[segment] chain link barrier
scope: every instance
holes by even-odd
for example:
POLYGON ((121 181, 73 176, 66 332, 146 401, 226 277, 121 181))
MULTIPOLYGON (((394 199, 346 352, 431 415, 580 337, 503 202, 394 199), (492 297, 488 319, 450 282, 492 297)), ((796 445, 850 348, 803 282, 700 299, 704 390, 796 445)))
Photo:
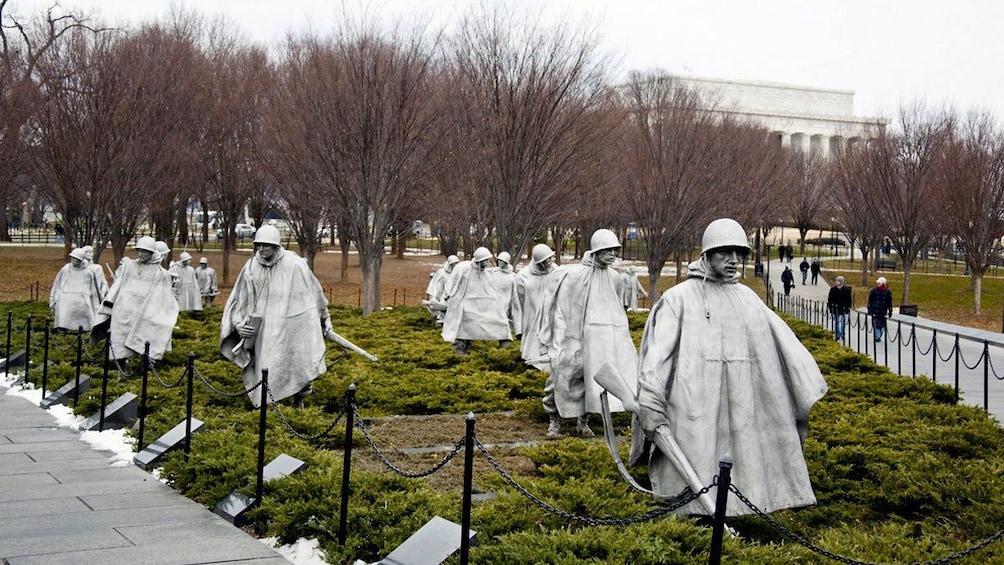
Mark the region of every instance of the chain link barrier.
POLYGON ((628 518, 596 518, 577 515, 558 508, 536 497, 514 479, 491 455, 485 446, 475 437, 474 439, 475 445, 493 467, 511 487, 542 509, 565 519, 592 526, 610 525, 615 526, 623 526, 648 521, 668 514, 696 500, 716 486, 718 482, 718 476, 714 478, 713 482, 696 493, 692 493, 688 486, 667 504, 637 516, 628 518))
POLYGON ((270 387, 266 387, 266 391, 271 404, 271 408, 285 428, 293 435, 298 438, 310 442, 320 439, 330 437, 330 433, 338 423, 344 415, 344 410, 339 411, 335 418, 325 430, 315 435, 308 435, 297 431, 283 414, 279 403, 275 401, 270 387))
MULTIPOLYGON (((812 543, 804 537, 790 530, 754 504, 737 488, 735 484, 731 484, 728 489, 756 515, 766 522, 785 537, 822 556, 849 565, 882 565, 874 563, 852 559, 826 550, 812 543)), ((933 560, 917 563, 912 565, 944 565, 965 557, 970 556, 984 548, 1004 538, 1004 528, 991 536, 974 545, 944 557, 933 560)))
POLYGON ((170 385, 164 382, 159 376, 159 372, 155 370, 154 364, 151 358, 149 364, 149 369, 150 373, 154 376, 157 382, 164 388, 168 389, 172 389, 180 386, 185 379, 187 372, 183 371, 181 375, 178 379, 174 384, 170 385))
POLYGON ((202 383, 204 385, 214 393, 220 396, 231 398, 238 398, 244 395, 249 395, 258 389, 262 384, 262 380, 259 380, 252 388, 233 393, 220 390, 210 383, 193 364, 193 371, 198 378, 202 383))
POLYGON ((976 370, 988 355, 988 349, 984 348, 981 352, 979 357, 971 367, 966 361, 961 347, 956 347, 957 353, 962 364, 969 370, 976 370))
POLYGON ((935 354, 942 362, 946 363, 952 360, 953 356, 958 353, 958 342, 953 342, 952 346, 947 356, 948 357, 942 357, 940 353, 940 348, 935 337, 934 342, 934 348, 935 354))
POLYGON ((992 360, 992 356, 988 355, 987 357, 987 361, 991 374, 998 380, 1004 380, 1004 378, 997 373, 992 360))
POLYGON ((926 350, 922 350, 918 342, 917 349, 917 353, 921 355, 921 356, 925 356, 929 354, 936 346, 936 336, 932 334, 932 341, 928 346, 926 350))
POLYGON ((466 441, 463 437, 457 442, 452 450, 439 462, 426 470, 417 472, 410 472, 399 468, 392 463, 378 448, 369 434, 363 422, 363 418, 359 414, 356 404, 352 404, 352 409, 356 419, 356 425, 361 431, 368 444, 378 458, 383 464, 394 472, 406 478, 422 478, 431 475, 440 470, 448 463, 458 455, 465 445, 466 441))
POLYGON ((907 347, 916 341, 916 328, 911 323, 910 333, 907 339, 901 343, 903 347, 907 347))

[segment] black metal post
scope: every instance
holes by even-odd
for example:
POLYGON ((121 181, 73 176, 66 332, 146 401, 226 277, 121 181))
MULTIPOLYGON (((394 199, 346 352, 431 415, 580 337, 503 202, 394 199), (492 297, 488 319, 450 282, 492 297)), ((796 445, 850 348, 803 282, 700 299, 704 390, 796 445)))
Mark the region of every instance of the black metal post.
POLYGON ((80 377, 81 376, 82 360, 83 334, 82 326, 78 326, 76 355, 75 372, 74 403, 74 408, 78 407, 79 399, 80 377))
POLYGON ((985 340, 983 353, 984 359, 983 384, 984 386, 983 397, 984 411, 988 412, 988 392, 989 360, 988 340, 985 340))
POLYGON ((897 349, 897 370, 898 374, 902 375, 902 330, 901 321, 897 318, 897 334, 898 338, 897 349))
POLYGON ((855 332, 858 337, 857 353, 861 353, 862 332, 864 332, 866 339, 867 337, 867 327, 862 328, 861 321, 861 312, 856 312, 857 324, 857 331, 855 332))
POLYGON ((911 323, 911 333, 912 355, 912 377, 915 378, 916 377, 917 355, 917 345, 916 341, 917 339, 916 332, 915 323, 911 323))
POLYGON ((42 377, 41 385, 42 391, 42 398, 45 399, 48 382, 47 384, 49 358, 50 336, 51 331, 50 326, 50 320, 47 316, 44 331, 44 339, 42 377))
POLYGON ((720 565, 725 525, 725 519, 728 495, 731 479, 731 470, 733 463, 729 456, 725 456, 720 460, 718 481, 717 486, 716 501, 711 544, 711 550, 708 561, 709 565, 720 565))
POLYGON ((145 420, 147 406, 148 390, 149 362, 149 357, 150 343, 146 342, 144 348, 144 352, 141 359, 142 363, 142 376, 141 393, 139 409, 139 423, 137 443, 137 451, 142 451, 144 447, 144 442, 145 420))
POLYGON ((110 335, 106 342, 104 355, 103 372, 102 384, 98 432, 104 431, 103 430, 105 415, 105 410, 107 398, 107 390, 109 366, 110 335))
POLYGON ((30 378, 31 358, 31 345, 32 323, 32 315, 28 314, 26 322, 25 358, 25 365, 24 382, 26 386, 30 383, 29 376, 30 378))
POLYGON ((961 352, 959 342, 959 334, 956 332, 954 342, 955 366, 955 402, 958 403, 959 399, 959 387, 960 369, 959 365, 961 356, 961 352))
POLYGON ((353 382, 346 391, 346 402, 345 406, 346 424, 343 448, 343 472, 341 490, 340 515, 338 534, 338 542, 340 546, 344 547, 347 535, 347 515, 349 492, 349 478, 351 466, 352 438, 354 423, 354 400, 356 392, 356 386, 353 382))
POLYGON ((465 454, 463 493, 461 521, 461 538, 460 559, 461 565, 467 565, 469 561, 470 540, 469 539, 471 511, 471 505, 473 478, 473 465, 476 417, 471 411, 466 417, 465 454))
POLYGON ((11 350, 11 337, 13 325, 12 319, 13 315, 13 312, 9 310, 8 312, 6 328, 6 337, 5 360, 5 364, 9 362, 11 350))
POLYGON ((188 361, 186 369, 187 373, 187 388, 186 411, 186 423, 185 446, 184 450, 186 463, 188 462, 191 449, 191 433, 193 405, 194 373, 194 362, 195 356, 194 352, 189 352, 188 361))
POLYGON ((937 350, 938 346, 937 341, 937 331, 935 328, 932 332, 932 343, 930 349, 932 353, 932 382, 937 382, 936 376, 937 374, 937 363, 939 354, 937 350))
POLYGON ((262 373, 260 399, 259 436, 258 449, 257 476, 255 500, 255 505, 260 505, 263 496, 266 434, 267 413, 268 405, 267 401, 268 377, 269 369, 263 368, 262 373))

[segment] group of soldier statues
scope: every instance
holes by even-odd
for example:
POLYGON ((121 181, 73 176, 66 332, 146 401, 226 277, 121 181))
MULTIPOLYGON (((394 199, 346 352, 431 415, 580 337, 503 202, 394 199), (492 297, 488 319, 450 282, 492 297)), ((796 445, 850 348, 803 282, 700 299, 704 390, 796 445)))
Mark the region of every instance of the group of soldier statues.
MULTIPOLYGON (((516 335, 524 363, 546 373, 542 402, 549 419, 547 437, 561 437, 561 418, 576 418, 575 430, 580 436, 593 437, 588 415, 601 413, 608 428, 611 412, 633 411, 631 463, 647 465, 654 493, 668 497, 688 488, 695 493, 711 483, 723 458, 733 460, 732 478, 750 502, 767 511, 815 504, 802 449, 807 434, 809 411, 828 388, 813 358, 786 324, 745 285, 739 284, 741 263, 750 250, 746 232, 735 220, 723 218, 710 223, 702 236, 701 258, 689 264, 685 280, 663 293, 650 310, 639 349, 633 343, 625 310, 638 310, 638 292, 644 293, 633 268, 620 275, 614 268, 621 245, 614 231, 596 229, 581 263, 555 267, 553 249, 540 243, 531 250, 531 262, 514 274, 509 256, 500 252, 495 269, 488 266, 492 254, 482 246, 465 262, 452 255, 430 280, 426 305, 442 325, 442 339, 452 343, 457 354, 467 354, 472 340, 495 340, 506 347, 516 335)), ((677 511, 681 514, 712 514, 715 505, 706 494, 677 511)), ((749 507, 734 500, 727 506, 729 515, 750 513, 749 507)))
POLYGON ((50 292, 49 305, 53 312, 53 326, 56 331, 89 331, 96 338, 110 336, 109 359, 122 360, 143 353, 148 342, 150 358, 161 359, 170 348, 171 336, 179 311, 199 311, 208 306, 219 293, 215 271, 208 266, 208 260, 202 257, 198 269, 190 267, 191 255, 185 251, 180 254, 179 261, 164 265, 170 251, 166 243, 144 235, 135 242, 136 259, 125 257, 112 275, 112 285, 108 285, 103 268, 95 263, 91 246, 76 247, 69 252, 70 261, 57 273, 50 292))
MULTIPOLYGON (((638 349, 633 343, 626 310, 637 310, 637 295, 644 292, 633 269, 622 275, 614 268, 621 245, 614 231, 597 229, 580 263, 555 267, 553 250, 543 243, 532 247, 530 263, 515 273, 510 255, 500 252, 491 268, 492 252, 480 246, 466 262, 451 255, 429 281, 427 306, 457 354, 468 355, 472 341, 489 340, 508 348, 516 338, 525 363, 547 374, 542 403, 549 420, 547 436, 561 436, 561 418, 574 418, 577 433, 591 438, 589 414, 603 414, 606 436, 612 439, 611 412, 633 411, 630 461, 647 465, 654 493, 671 497, 687 488, 696 493, 713 481, 721 459, 733 460, 733 481, 749 501, 766 512, 815 503, 802 450, 812 406, 828 389, 815 360, 787 325, 746 286, 739 283, 740 265, 750 249, 745 230, 734 220, 723 218, 710 223, 703 234, 700 258, 688 265, 686 279, 665 292, 651 307, 638 349)), ((372 359, 377 359, 333 331, 323 288, 303 258, 282 246, 278 229, 267 224, 255 231, 254 252, 242 268, 224 308, 220 330, 220 353, 240 367, 251 403, 259 407, 264 390, 269 404, 291 397, 300 406, 316 378, 325 372, 325 339, 372 359), (267 368, 269 385, 258 389, 267 368)), ((50 299, 58 329, 109 332, 109 359, 121 360, 142 353, 148 343, 151 358, 160 360, 169 349, 179 310, 199 310, 220 292, 205 259, 193 270, 188 252, 166 270, 161 263, 171 250, 148 236, 135 243, 136 259, 123 259, 109 288, 88 248, 73 249, 70 262, 57 274, 50 299)), ((677 511, 682 514, 711 514, 714 505, 705 494, 677 511)), ((736 499, 726 507, 732 516, 752 511, 736 499)))

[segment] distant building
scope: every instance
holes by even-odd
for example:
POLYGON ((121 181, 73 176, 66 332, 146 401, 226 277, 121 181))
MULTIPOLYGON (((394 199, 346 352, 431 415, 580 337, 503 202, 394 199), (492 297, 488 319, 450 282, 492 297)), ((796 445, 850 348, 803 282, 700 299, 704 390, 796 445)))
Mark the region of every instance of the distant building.
POLYGON ((810 87, 770 82, 716 79, 679 75, 669 75, 687 86, 698 89, 717 102, 719 111, 752 119, 768 129, 781 145, 827 156, 837 148, 875 137, 886 128, 887 120, 880 118, 854 116, 853 111, 854 90, 846 90, 810 87))

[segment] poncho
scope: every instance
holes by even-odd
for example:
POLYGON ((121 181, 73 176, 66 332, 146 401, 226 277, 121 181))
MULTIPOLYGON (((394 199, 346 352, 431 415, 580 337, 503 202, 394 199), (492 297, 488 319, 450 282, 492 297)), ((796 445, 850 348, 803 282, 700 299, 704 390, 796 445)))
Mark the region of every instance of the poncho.
POLYGON ((74 267, 70 262, 61 268, 53 283, 48 304, 54 311, 53 328, 75 331, 81 328, 85 331, 90 331, 95 323, 107 286, 86 263, 81 263, 80 267, 74 267))
POLYGON ((199 289, 200 295, 204 297, 213 297, 220 294, 217 282, 217 278, 215 270, 210 267, 200 267, 194 270, 199 289))
POLYGON ((456 264, 444 294, 447 306, 442 332, 443 340, 452 343, 459 339, 470 340, 512 340, 508 319, 503 309, 504 305, 503 298, 492 283, 489 272, 476 268, 469 260, 456 264))
POLYGON ((125 257, 116 272, 115 279, 106 296, 96 326, 110 318, 110 343, 109 359, 123 359, 143 353, 146 341, 150 343, 150 358, 161 359, 164 353, 171 350, 171 338, 178 314, 178 305, 173 293, 172 278, 166 269, 162 268, 155 254, 151 262, 145 263, 125 257))
MULTIPOLYGON (((600 394, 603 390, 593 377, 605 362, 609 362, 633 390, 636 376, 637 352, 630 335, 627 317, 621 304, 619 290, 620 274, 613 269, 594 265, 591 253, 587 252, 580 265, 572 265, 558 269, 549 277, 547 295, 538 335, 542 353, 545 349, 550 359, 551 371, 555 384, 555 403, 561 417, 569 418, 591 413, 601 413, 600 394)), ((610 397, 610 412, 624 411, 620 400, 610 397)))
POLYGON ((548 269, 539 269, 540 265, 532 265, 519 271, 515 277, 511 307, 511 315, 513 328, 516 333, 521 334, 520 341, 521 357, 528 363, 542 371, 550 371, 549 364, 541 361, 541 354, 538 333, 547 290, 548 277, 556 268, 548 263, 548 269))
POLYGON ((303 259, 293 252, 279 248, 270 263, 265 263, 257 253, 245 263, 239 274, 224 309, 221 325, 221 352, 224 357, 241 367, 243 382, 255 407, 260 407, 261 389, 251 390, 260 382, 262 369, 269 369, 269 401, 278 401, 298 393, 325 371, 323 328, 330 326, 327 302, 320 284, 303 259), (261 321, 251 349, 244 347, 236 328, 250 322, 252 317, 260 317, 261 321))
POLYGON ((171 270, 175 276, 175 294, 179 307, 179 311, 202 311, 202 300, 198 282, 196 278, 196 272, 191 266, 187 266, 180 262, 171 264, 171 270))
MULTIPOLYGON (((810 408, 828 389, 815 361, 788 326, 747 287, 732 280, 714 280, 702 260, 690 264, 688 279, 666 292, 651 311, 642 339, 638 381, 639 423, 648 439, 658 426, 667 426, 704 484, 710 484, 719 470, 719 460, 728 454, 733 460, 732 483, 765 512, 816 503, 803 455, 799 427, 806 433, 810 408)), ((687 484, 663 454, 653 447, 647 465, 654 491, 667 495, 679 493, 687 484)), ((631 461, 638 463, 649 446, 640 433, 634 434, 631 461)), ((729 492, 728 516, 752 512, 729 492)), ((695 502, 676 511, 680 514, 708 514, 695 502)))

